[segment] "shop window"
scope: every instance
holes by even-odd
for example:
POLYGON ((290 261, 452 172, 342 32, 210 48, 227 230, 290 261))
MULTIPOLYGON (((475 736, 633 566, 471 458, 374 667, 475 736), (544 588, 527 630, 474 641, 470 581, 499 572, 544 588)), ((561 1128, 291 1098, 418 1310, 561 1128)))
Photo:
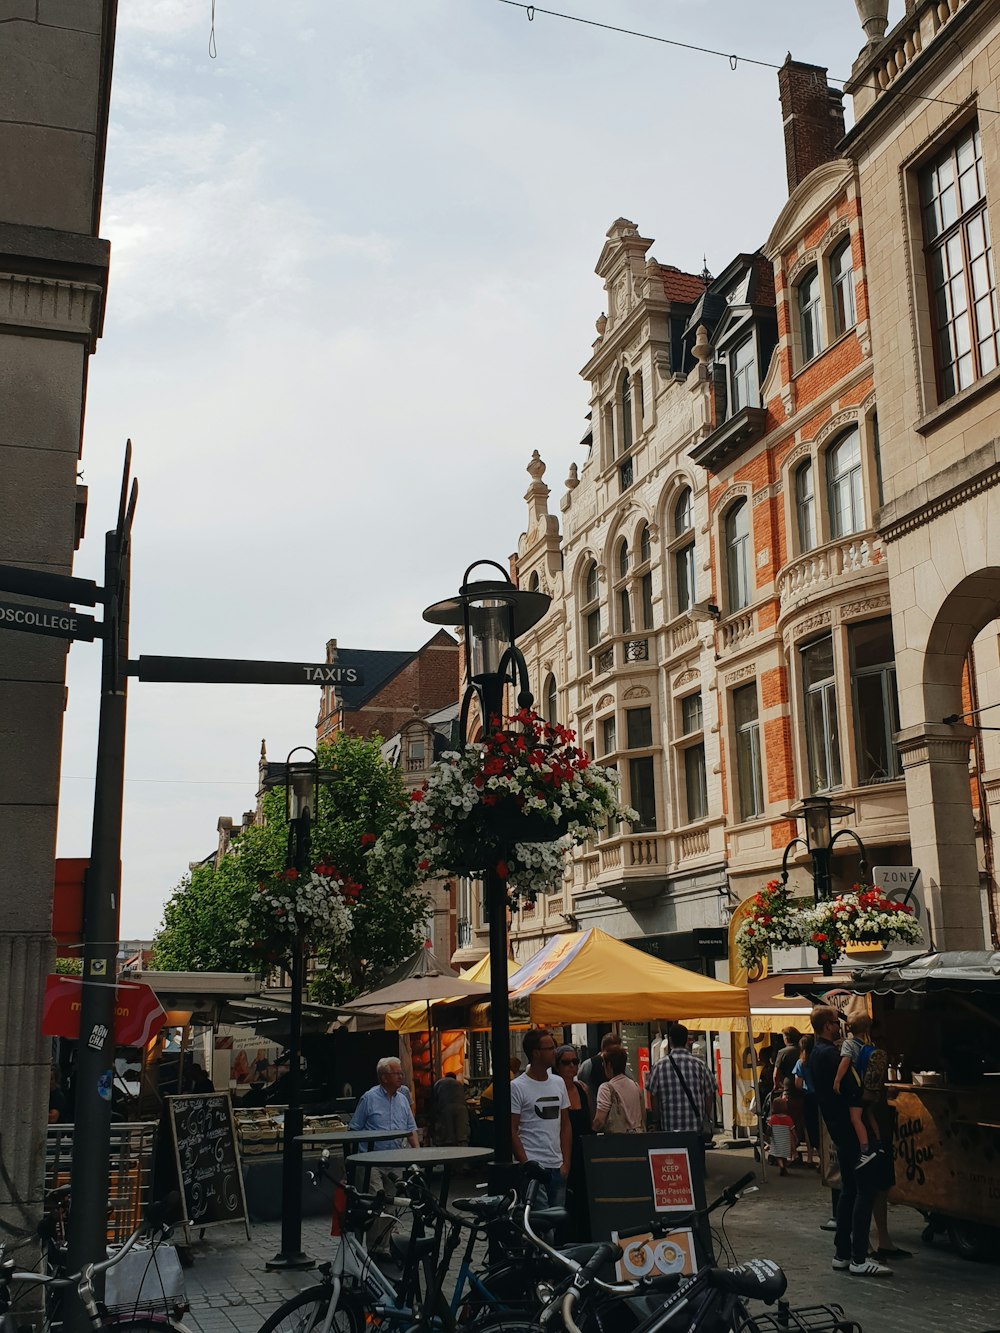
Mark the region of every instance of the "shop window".
POLYGON ((851 626, 849 632, 854 698, 855 736, 859 784, 872 785, 901 777, 901 766, 894 738, 899 729, 899 720, 894 653, 891 619, 887 617, 851 626))
POLYGON ((809 768, 809 789, 811 793, 825 792, 842 785, 832 636, 828 635, 801 649, 806 734, 809 768))
POLYGON ((743 499, 730 509, 725 520, 725 538, 727 562, 728 611, 732 613, 748 606, 751 600, 750 585, 750 555, 749 502, 743 499))
POLYGON ((828 450, 827 457, 827 473, 830 509, 830 526, 834 538, 841 538, 863 530, 865 526, 860 435, 858 428, 854 427, 828 450))
POLYGON ((850 240, 848 236, 835 248, 830 257, 829 264, 835 335, 838 337, 855 325, 856 319, 853 265, 850 240))
POLYGON ((936 358, 939 397, 943 402, 998 366, 998 312, 979 128, 975 122, 966 128, 919 172, 919 189, 936 358))
POLYGON ((736 746, 738 794, 738 805, 741 820, 747 820, 761 816, 764 812, 762 768, 756 682, 733 691, 732 699, 736 746))
POLYGON ((812 267, 799 283, 797 290, 801 352, 802 363, 810 362, 823 348, 821 297, 819 271, 812 267))

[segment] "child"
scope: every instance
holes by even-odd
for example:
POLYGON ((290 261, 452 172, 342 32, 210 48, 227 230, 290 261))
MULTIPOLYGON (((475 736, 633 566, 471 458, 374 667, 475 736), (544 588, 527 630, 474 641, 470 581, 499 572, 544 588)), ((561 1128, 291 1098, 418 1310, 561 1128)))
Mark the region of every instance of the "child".
POLYGON ((770 1114, 768 1123, 771 1131, 771 1155, 779 1164, 781 1176, 788 1176, 787 1162, 795 1157, 797 1149, 797 1138, 790 1109, 789 1096, 791 1081, 785 1078, 781 1095, 776 1095, 772 1098, 770 1114))
POLYGON ((875 1159, 878 1132, 873 1113, 864 1101, 864 1070, 873 1048, 870 1041, 871 1019, 865 1014, 851 1020, 848 1024, 850 1034, 843 1043, 841 1049, 842 1058, 834 1082, 834 1091, 849 1098, 849 1115, 860 1146, 859 1168, 875 1159))

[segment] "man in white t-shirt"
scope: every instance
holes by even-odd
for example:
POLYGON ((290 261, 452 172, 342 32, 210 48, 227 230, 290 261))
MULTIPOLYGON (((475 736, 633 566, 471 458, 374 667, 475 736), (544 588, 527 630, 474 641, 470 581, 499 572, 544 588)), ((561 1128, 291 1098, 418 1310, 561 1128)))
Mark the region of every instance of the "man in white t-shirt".
POLYGON ((546 1180, 543 1187, 549 1207, 561 1206, 564 1200, 571 1153, 571 1134, 569 1116, 569 1099, 564 1080, 553 1073, 556 1045, 553 1035, 548 1030, 530 1030, 524 1036, 522 1045, 528 1064, 527 1070, 512 1081, 510 1086, 512 1141, 515 1158, 519 1163, 535 1162, 546 1171, 546 1180))

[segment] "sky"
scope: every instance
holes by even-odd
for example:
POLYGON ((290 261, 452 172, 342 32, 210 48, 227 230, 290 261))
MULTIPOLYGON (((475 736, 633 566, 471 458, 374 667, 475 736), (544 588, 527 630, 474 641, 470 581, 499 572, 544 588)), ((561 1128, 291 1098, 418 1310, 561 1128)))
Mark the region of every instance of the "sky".
MULTIPOLYGON (((561 12, 738 55, 737 62, 576 23, 495 0, 216 0, 215 59, 209 57, 211 0, 125 0, 120 4, 101 231, 113 246, 105 332, 91 361, 82 466, 91 502, 75 573, 102 581, 103 533, 114 524, 125 439, 132 438, 140 495, 134 530, 131 653, 322 661, 329 637, 350 648, 415 649, 431 636, 422 608, 456 591, 465 567, 479 557, 505 562, 525 525, 526 464, 536 447, 545 461, 555 514, 570 463, 579 463, 588 389, 580 377, 605 300, 594 270, 608 227, 621 215, 637 223, 659 262, 718 273, 735 254, 761 246, 787 195, 776 71, 746 61, 782 62, 787 52, 845 78, 864 41, 853 0, 560 0, 561 12)), ((253 809, 261 739, 273 759, 313 740, 320 691, 300 686, 159 685, 130 684, 123 843, 122 938, 150 937, 188 864, 215 850, 217 818, 253 809)), ((78 642, 70 649, 58 853, 89 854, 99 690, 99 646, 78 642)))

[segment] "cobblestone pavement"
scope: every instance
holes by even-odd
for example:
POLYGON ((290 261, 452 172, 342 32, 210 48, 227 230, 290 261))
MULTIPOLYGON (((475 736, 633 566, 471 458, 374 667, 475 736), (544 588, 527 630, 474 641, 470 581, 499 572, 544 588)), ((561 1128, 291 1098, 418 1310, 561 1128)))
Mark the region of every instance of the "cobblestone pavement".
MULTIPOLYGON (((862 1279, 831 1270, 832 1236, 818 1228, 828 1215, 828 1193, 820 1188, 814 1173, 796 1169, 785 1179, 771 1169, 766 1185, 740 1202, 730 1213, 726 1229, 737 1258, 769 1257, 779 1261, 789 1278, 789 1298, 796 1305, 836 1302, 869 1333, 975 1333, 1000 1329, 1000 1266, 969 1263, 952 1253, 942 1238, 929 1247, 921 1243, 922 1219, 911 1208, 890 1208, 890 1225, 895 1243, 913 1252, 913 1258, 895 1262, 895 1277, 882 1280, 862 1279)), ((206 1232, 206 1239, 195 1247, 196 1261, 185 1274, 191 1310, 184 1322, 198 1333, 254 1333, 266 1316, 290 1294, 314 1280, 309 1273, 267 1273, 265 1265, 281 1245, 279 1223, 255 1224, 250 1242, 239 1227, 222 1227, 206 1232)), ((741 1176, 752 1164, 744 1152, 709 1153, 709 1195, 741 1176)), ((323 1218, 303 1221, 303 1247, 313 1258, 323 1259, 329 1252, 329 1222, 323 1218)), ((457 1186, 456 1194, 472 1192, 468 1179, 457 1186)))

